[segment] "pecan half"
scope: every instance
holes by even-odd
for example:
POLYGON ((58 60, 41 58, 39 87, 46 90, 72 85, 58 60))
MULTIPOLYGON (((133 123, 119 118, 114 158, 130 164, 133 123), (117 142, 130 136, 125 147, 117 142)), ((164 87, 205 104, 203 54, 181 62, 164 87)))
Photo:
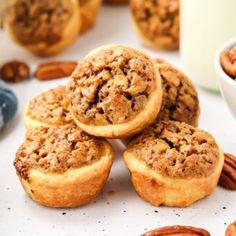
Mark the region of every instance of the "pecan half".
POLYGON ((0 77, 4 80, 10 82, 19 82, 23 80, 24 79, 29 78, 30 74, 30 70, 28 65, 24 62, 16 60, 15 60, 8 62, 3 65, 0 70, 0 77))
POLYGON ((148 232, 142 235, 145 236, 210 236, 210 233, 204 229, 187 226, 175 225, 177 226, 171 226, 161 227, 148 232))
POLYGON ((235 236, 236 234, 236 221, 234 222, 227 227, 225 234, 225 236, 235 236))
POLYGON ((230 154, 226 154, 226 153, 224 154, 225 160, 222 172, 220 177, 219 182, 218 184, 222 187, 231 190, 236 190, 236 157, 230 154))
POLYGON ((235 47, 228 51, 223 51, 220 56, 220 61, 222 66, 224 70, 228 75, 234 79, 236 79, 236 47, 235 47))
POLYGON ((50 80, 64 77, 69 76, 71 75, 77 65, 77 62, 68 61, 70 62, 62 61, 54 61, 56 62, 52 62, 44 63, 39 65, 35 72, 35 77, 40 80, 50 80))

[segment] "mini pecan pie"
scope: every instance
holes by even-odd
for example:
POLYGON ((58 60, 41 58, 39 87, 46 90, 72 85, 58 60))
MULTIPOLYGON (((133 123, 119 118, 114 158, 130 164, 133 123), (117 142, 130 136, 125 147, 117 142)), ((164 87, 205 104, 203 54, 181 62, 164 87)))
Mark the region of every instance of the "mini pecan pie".
POLYGON ((14 41, 33 53, 40 56, 46 56, 58 53, 70 45, 77 37, 81 22, 80 21, 80 14, 77 0, 56 0, 52 1, 48 0, 15 0, 10 5, 6 13, 6 18, 4 22, 6 30, 14 41))
POLYGON ((92 28, 95 23, 97 16, 101 6, 102 0, 78 0, 80 5, 81 13, 81 19, 82 23, 81 32, 84 32, 91 28, 92 28))
POLYGON ((113 138, 122 137, 127 137, 139 132, 150 125, 155 119, 160 109, 162 98, 162 91, 160 75, 158 69, 155 65, 154 61, 138 50, 122 46, 105 46, 94 51, 88 55, 85 59, 80 61, 72 76, 68 86, 68 92, 71 102, 71 110, 73 114, 73 118, 80 128, 90 134, 97 136, 113 138))
POLYGON ((25 120, 25 124, 28 129, 34 128, 40 126, 63 125, 74 122, 68 108, 69 106, 69 101, 66 95, 66 91, 64 86, 60 86, 55 88, 41 94, 33 99, 26 105, 24 115, 25 120))
POLYGON ((111 147, 107 141, 90 136, 71 123, 65 126, 39 127, 33 130, 28 131, 24 142, 18 149, 14 163, 18 176, 26 192, 32 199, 41 204, 50 207, 75 207, 87 203, 97 195, 103 187, 109 174, 113 159, 113 153, 111 147))
POLYGON ((124 154, 124 159, 131 173, 133 185, 140 196, 145 200, 154 205, 162 205, 174 207, 186 207, 198 200, 212 193, 216 186, 223 166, 224 158, 223 154, 212 136, 206 132, 184 123, 172 121, 166 122, 158 122, 154 124, 137 137, 130 142, 127 149, 124 154))
POLYGON ((175 68, 171 65, 160 59, 157 59, 156 62, 160 72, 162 81, 163 91, 163 97, 162 106, 159 114, 156 121, 164 121, 173 120, 177 121, 184 122, 193 126, 198 126, 198 120, 200 112, 199 102, 198 97, 197 91, 194 85, 189 78, 180 71, 175 68))
POLYGON ((173 50, 178 49, 179 45, 179 0, 131 0, 130 5, 135 27, 137 32, 145 45, 155 49, 169 50, 173 50))

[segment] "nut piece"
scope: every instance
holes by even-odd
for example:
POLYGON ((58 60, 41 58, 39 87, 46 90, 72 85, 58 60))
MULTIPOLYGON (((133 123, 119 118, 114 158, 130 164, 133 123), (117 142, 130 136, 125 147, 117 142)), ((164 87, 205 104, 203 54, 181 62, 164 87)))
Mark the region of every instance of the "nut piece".
POLYGON ((223 51, 220 56, 220 61, 222 66, 224 70, 228 75, 234 79, 236 79, 236 47, 235 47, 228 51, 223 51))
POLYGON ((38 67, 35 73, 35 77, 40 80, 49 80, 70 76, 76 67, 77 66, 77 62, 74 62, 56 61, 54 62, 44 63, 38 66, 38 67))
POLYGON ((3 65, 0 70, 0 77, 4 80, 10 82, 19 82, 23 80, 24 79, 29 78, 30 74, 30 70, 28 65, 25 63, 21 61, 14 60, 9 62, 8 62, 3 65))
POLYGON ((226 236, 235 236, 236 234, 236 220, 235 222, 229 225, 226 230, 225 235, 226 236))
POLYGON ((171 226, 161 227, 148 232, 142 235, 145 236, 210 236, 210 233, 207 231, 203 229, 189 226, 183 226, 177 225, 175 226, 171 226))
POLYGON ((219 182, 218 184, 222 187, 231 190, 236 190, 236 157, 230 154, 224 154, 225 160, 222 172, 220 177, 219 182))

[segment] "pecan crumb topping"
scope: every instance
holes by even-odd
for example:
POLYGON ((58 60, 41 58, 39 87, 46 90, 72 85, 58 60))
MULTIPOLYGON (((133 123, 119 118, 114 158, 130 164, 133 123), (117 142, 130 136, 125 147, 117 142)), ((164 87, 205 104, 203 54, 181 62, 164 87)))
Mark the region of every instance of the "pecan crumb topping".
POLYGON ((70 3, 69 5, 67 0, 56 0, 52 1, 46 0, 39 1, 31 0, 16 0, 8 9, 7 16, 10 24, 14 33, 17 37, 20 42, 24 44, 32 44, 42 42, 44 42, 50 45, 61 40, 62 34, 64 28, 67 24, 70 18, 71 14, 73 10, 70 3))
POLYGON ((168 122, 164 122, 156 123, 132 141, 130 142, 129 147, 134 153, 152 169, 166 176, 180 178, 189 178, 194 177, 198 178, 202 177, 206 177, 212 174, 216 165, 217 165, 220 153, 218 146, 212 136, 206 132, 193 127, 187 124, 174 121, 170 121, 168 122))
POLYGON ((94 137, 91 136, 82 131, 74 125, 67 125, 63 126, 41 127, 34 130, 28 130, 25 141, 20 147, 17 152, 14 164, 19 175, 27 180, 30 169, 41 168, 47 172, 51 172, 60 173, 72 168, 75 168, 90 164, 100 159, 102 149, 100 141, 94 137))
POLYGON ((82 121, 85 123, 91 123, 96 125, 119 124, 132 120, 136 114, 143 110, 151 93, 156 87, 156 73, 152 61, 146 56, 135 50, 120 46, 117 46, 111 49, 101 51, 95 55, 90 56, 79 62, 78 66, 72 75, 68 88, 69 95, 71 99, 71 107, 77 119, 82 121))
POLYGON ((47 123, 53 125, 63 125, 72 122, 72 119, 71 114, 68 108, 69 106, 69 102, 68 98, 66 94, 66 91, 64 86, 60 86, 58 87, 50 90, 41 94, 30 101, 27 111, 29 116, 45 123, 47 123))

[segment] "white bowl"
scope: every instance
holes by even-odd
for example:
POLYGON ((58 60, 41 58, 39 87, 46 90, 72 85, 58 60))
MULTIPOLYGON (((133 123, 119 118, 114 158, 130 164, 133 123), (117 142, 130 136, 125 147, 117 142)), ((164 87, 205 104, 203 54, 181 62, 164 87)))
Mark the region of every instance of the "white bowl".
POLYGON ((229 76, 225 73, 221 65, 220 60, 220 55, 222 51, 228 50, 232 48, 234 46, 236 46, 236 38, 225 43, 218 51, 215 58, 215 67, 216 71, 219 81, 221 92, 224 99, 234 117, 236 120, 236 81, 235 81, 229 76))

